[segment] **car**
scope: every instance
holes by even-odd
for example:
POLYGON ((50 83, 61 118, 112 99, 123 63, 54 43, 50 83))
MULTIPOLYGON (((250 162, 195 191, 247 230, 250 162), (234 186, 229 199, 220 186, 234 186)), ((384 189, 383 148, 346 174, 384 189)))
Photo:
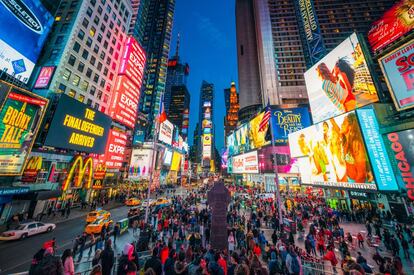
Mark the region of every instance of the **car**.
POLYGON ((97 219, 106 218, 110 218, 111 216, 110 212, 109 212, 105 210, 97 209, 99 210, 92 211, 87 214, 86 221, 88 223, 92 223, 96 221, 97 219))
POLYGON ((170 204, 170 200, 169 200, 165 198, 159 198, 155 201, 154 205, 157 206, 168 206, 170 204))
POLYGON ((107 230, 113 223, 113 221, 109 218, 100 218, 91 223, 87 224, 84 231, 87 234, 99 234, 101 233, 103 228, 105 227, 107 230))
POLYGON ((126 206, 137 206, 141 204, 141 201, 139 199, 135 198, 130 198, 126 200, 125 203, 126 206))
POLYGON ((24 223, 17 225, 14 229, 3 232, 0 236, 0 240, 5 240, 3 241, 11 240, 24 239, 31 236, 42 233, 49 232, 50 232, 56 228, 56 225, 52 223, 32 222, 27 222, 29 223, 24 223))

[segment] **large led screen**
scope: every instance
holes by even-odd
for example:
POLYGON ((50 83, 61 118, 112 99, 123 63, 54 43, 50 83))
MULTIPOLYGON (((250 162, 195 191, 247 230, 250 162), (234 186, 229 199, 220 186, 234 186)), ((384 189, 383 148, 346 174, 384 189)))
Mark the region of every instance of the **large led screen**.
POLYGON ((122 165, 126 158, 126 149, 128 138, 126 134, 112 128, 109 132, 108 140, 106 146, 105 154, 100 156, 99 159, 101 162, 105 163, 106 167, 110 169, 121 169, 122 165))
POLYGON ((232 173, 239 174, 244 174, 242 173, 251 174, 255 174, 259 173, 258 158, 258 153, 257 151, 253 151, 248 153, 240 155, 234 156, 232 159, 232 173))
POLYGON ((359 107, 378 101, 377 91, 372 78, 359 40, 355 32, 306 72, 305 77, 309 100, 311 106, 313 121, 316 123, 353 110, 359 107))
POLYGON ((8 84, 0 81, 0 175, 12 176, 21 174, 27 158, 31 151, 35 139, 47 107, 48 101, 47 99, 35 95, 25 90, 15 88, 8 84))
POLYGON ((402 0, 395 4, 392 8, 385 12, 383 16, 378 20, 372 24, 370 31, 368 33, 368 40, 370 44, 373 51, 377 51, 385 47, 405 34, 409 32, 413 29, 414 25, 413 9, 414 7, 412 0, 402 0))
POLYGON ((90 108, 86 105, 64 94, 61 94, 58 105, 49 128, 47 136, 45 141, 45 145, 63 149, 67 149, 90 153, 102 154, 104 153, 111 123, 111 118, 103 113, 90 108))
POLYGON ((388 54, 383 56, 379 60, 380 65, 383 72, 392 97, 397 110, 409 109, 414 107, 414 41, 410 41, 410 42, 400 47, 388 54))
POLYGON ((134 179, 147 178, 149 175, 150 170, 153 151, 150 149, 138 148, 140 149, 133 149, 132 151, 130 165, 129 173, 128 178, 130 179, 134 179))
POLYGON ((44 7, 39 0, 0 0, 0 69, 15 77, 21 81, 27 83, 33 70, 46 38, 53 22, 53 17, 44 7))
POLYGON ((376 185, 368 156, 364 145, 364 141, 362 135, 355 112, 350 112, 296 132, 289 135, 289 144, 292 157, 298 158, 299 168, 303 183, 321 186, 328 186, 376 190, 376 185))
POLYGON ((300 107, 299 108, 281 109, 272 109, 272 118, 271 122, 273 130, 274 140, 275 138, 274 144, 279 145, 283 145, 287 144, 288 140, 288 135, 296 131, 303 129, 312 125, 310 115, 308 108, 300 107))

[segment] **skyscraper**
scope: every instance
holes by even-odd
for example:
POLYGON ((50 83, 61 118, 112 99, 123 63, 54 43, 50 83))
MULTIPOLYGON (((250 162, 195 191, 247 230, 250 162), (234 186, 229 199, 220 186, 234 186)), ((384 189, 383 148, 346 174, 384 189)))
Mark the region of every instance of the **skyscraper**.
MULTIPOLYGON (((143 84, 141 92, 141 96, 139 109, 143 114, 147 116, 149 122, 153 121, 159 112, 161 97, 164 92, 166 84, 167 69, 173 19, 174 14, 175 0, 142 0, 139 7, 138 14, 133 34, 144 48, 147 56, 147 61, 143 84)), ((154 129, 154 123, 149 123, 149 127, 146 132, 146 139, 152 138, 154 129)))
POLYGON ((199 129, 199 138, 197 142, 198 154, 199 154, 198 159, 200 159, 204 169, 210 169, 210 160, 212 160, 214 155, 213 149, 214 147, 214 130, 213 119, 214 85, 203 80, 201 87, 200 95, 199 122, 198 120, 199 129))
POLYGON ((187 80, 189 73, 189 66, 187 63, 183 64, 180 59, 179 54, 180 38, 180 34, 178 34, 176 49, 175 55, 169 59, 168 64, 167 74, 166 87, 164 97, 165 109, 168 115, 170 109, 172 93, 172 86, 184 86, 187 84, 187 80))
POLYGON ((257 44, 256 43, 257 39, 253 4, 253 0, 236 0, 236 29, 237 45, 238 67, 238 77, 240 104, 241 112, 246 108, 256 105, 262 105, 262 91, 260 85, 260 70, 258 60, 257 44))
MULTIPOLYGON (((186 86, 184 85, 171 86, 171 94, 170 107, 168 113, 167 111, 168 118, 171 122, 180 128, 180 133, 182 133, 184 121, 185 119, 185 115, 188 115, 189 110, 190 106, 190 95, 186 86)), ((187 122, 188 124, 188 117, 187 122)))
POLYGON ((225 101, 226 111, 226 115, 224 119, 224 128, 225 136, 226 136, 237 127, 239 106, 238 97, 235 82, 232 82, 230 88, 224 90, 225 101))
POLYGON ((43 67, 51 67, 55 69, 50 80, 48 89, 36 89, 35 92, 46 96, 49 92, 64 93, 102 112, 107 112, 121 59, 123 45, 127 38, 126 32, 128 28, 132 10, 128 0, 121 0, 120 5, 107 1, 103 5, 95 1, 77 1, 63 1, 57 10, 53 29, 49 36, 33 74, 35 80, 43 67))
POLYGON ((136 22, 138 16, 138 12, 141 0, 131 0, 132 14, 130 22, 129 31, 128 33, 133 35, 136 22))

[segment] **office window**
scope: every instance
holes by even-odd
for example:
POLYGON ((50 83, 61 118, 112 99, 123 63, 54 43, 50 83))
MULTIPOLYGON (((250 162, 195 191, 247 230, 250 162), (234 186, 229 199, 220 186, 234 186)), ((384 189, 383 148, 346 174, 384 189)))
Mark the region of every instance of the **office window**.
POLYGON ((94 52, 94 53, 98 54, 99 50, 99 46, 97 45, 95 45, 93 50, 94 52))
POLYGON ((76 60, 75 56, 71 55, 70 56, 68 62, 70 65, 74 66, 74 65, 76 61, 76 60))
POLYGON ((103 24, 105 23, 102 23, 100 29, 102 33, 105 32, 106 28, 107 27, 103 24))
POLYGON ((82 102, 83 103, 85 97, 83 96, 85 95, 79 95, 78 97, 78 101, 82 102))
POLYGON ((113 80, 114 76, 114 74, 112 73, 109 74, 109 79, 112 80, 113 80))
POLYGON ((97 40, 100 44, 102 40, 102 38, 103 38, 101 34, 98 34, 97 40))
POLYGON ((100 85, 102 88, 106 86, 105 85, 106 82, 103 78, 100 83, 100 85))
POLYGON ((83 27, 87 28, 89 24, 89 21, 85 18, 84 17, 82 24, 83 27))
POLYGON ((93 40, 89 37, 88 36, 86 43, 87 46, 90 47, 91 47, 93 40))
POLYGON ((93 81, 97 84, 99 80, 99 76, 100 75, 96 74, 95 73, 93 81))
POLYGON ((109 25, 109 28, 112 29, 114 28, 114 23, 111 21, 109 25))
POLYGON ((103 10, 101 6, 99 6, 98 9, 98 14, 102 14, 103 10))
POLYGON ((104 97, 103 102, 106 103, 107 103, 109 99, 108 95, 105 94, 104 97))
POLYGON ((111 47, 110 46, 109 53, 110 54, 112 55, 114 51, 115 50, 111 47))
POLYGON ((80 44, 79 43, 75 41, 75 42, 73 46, 73 50, 78 53, 79 53, 80 48, 80 44))
POLYGON ((78 3, 78 1, 72 1, 70 7, 71 8, 75 8, 78 3))
POLYGON ((91 27, 90 32, 89 30, 89 34, 91 37, 95 37, 94 36, 96 32, 96 28, 95 27, 91 27))
POLYGON ((58 88, 57 92, 60 93, 64 93, 66 90, 66 85, 65 85, 61 83, 60 83, 58 87, 58 88))
POLYGON ((111 64, 111 58, 108 56, 106 60, 106 64, 109 65, 111 64))
POLYGON ((85 35, 85 34, 83 30, 79 30, 78 37, 80 40, 84 40, 83 39, 85 35))
POLYGON ((108 47, 108 43, 106 40, 103 45, 103 46, 106 50, 108 47))
POLYGON ((88 58, 89 52, 85 49, 84 48, 82 55, 82 57, 86 60, 88 58))
POLYGON ((79 72, 83 72, 84 70, 85 64, 81 62, 79 62, 78 66, 78 70, 79 72))
POLYGON ((100 62, 98 62, 97 69, 100 71, 102 68, 103 64, 100 62))
POLYGON ((104 16, 104 21, 107 22, 109 18, 109 17, 106 13, 104 16))
POLYGON ((86 74, 87 77, 90 78, 92 74, 92 70, 89 68, 88 67, 86 74))
POLYGON ((90 64, 93 65, 95 65, 96 59, 94 56, 91 56, 90 60, 90 64))
POLYGON ((107 76, 108 72, 108 68, 106 67, 105 66, 103 74, 106 76, 107 76))
POLYGON ((80 81, 80 76, 79 76, 75 74, 73 76, 72 83, 74 86, 78 86, 80 81))
POLYGON ((76 91, 74 89, 70 89, 69 93, 67 94, 71 97, 74 98, 76 95, 76 91))
POLYGON ((89 93, 93 96, 94 96, 96 91, 96 87, 95 86, 91 86, 89 93))
POLYGON ((92 107, 92 100, 91 99, 87 99, 87 105, 90 107, 92 107))
POLYGON ((91 16, 93 12, 93 10, 89 7, 88 6, 87 12, 86 12, 89 17, 91 17, 91 16))
POLYGON ((68 30, 69 26, 69 24, 67 23, 63 23, 65 24, 62 24, 60 31, 62 32, 66 32, 68 30))
POLYGON ((57 49, 53 49, 55 50, 52 50, 50 54, 49 59, 52 59, 53 60, 57 58, 59 51, 57 49))
POLYGON ((100 57, 103 61, 105 58, 105 53, 103 50, 100 55, 100 57))
POLYGON ((100 21, 98 16, 96 16, 95 15, 94 22, 97 26, 99 24, 99 20, 100 21))
POLYGON ((99 106, 100 107, 98 103, 95 103, 95 107, 94 108, 95 110, 99 110, 99 106))
POLYGON ((81 90, 86 92, 88 88, 89 84, 86 80, 83 80, 80 86, 81 90))
POLYGON ((97 97, 100 101, 101 99, 103 94, 102 91, 98 91, 97 97))
POLYGON ((69 81, 69 79, 72 73, 69 69, 65 68, 65 70, 63 72, 62 77, 64 80, 69 81))
POLYGON ((96 3, 96 0, 90 0, 91 5, 94 7, 96 3))

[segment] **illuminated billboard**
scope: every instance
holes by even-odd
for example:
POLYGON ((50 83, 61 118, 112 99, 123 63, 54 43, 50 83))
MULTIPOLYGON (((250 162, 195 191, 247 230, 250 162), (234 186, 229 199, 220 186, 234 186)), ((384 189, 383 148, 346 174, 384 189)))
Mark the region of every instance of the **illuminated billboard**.
POLYGON ((295 160, 290 157, 290 153, 289 146, 285 145, 280 146, 269 146, 262 148, 258 151, 259 169, 260 173, 274 173, 275 166, 277 162, 277 169, 278 173, 297 173, 291 168, 294 166, 295 160))
POLYGON ((134 128, 135 123, 137 114, 139 98, 140 94, 140 88, 135 85, 132 81, 125 76, 120 75, 122 76, 118 76, 116 84, 109 109, 109 115, 116 121, 130 128, 134 128))
POLYGON ((409 109, 414 107, 414 42, 412 39, 410 42, 400 47, 388 54, 383 56, 379 60, 380 65, 383 72, 390 92, 397 110, 402 110, 409 109))
POLYGON ((414 200, 414 129, 407 130, 398 132, 394 132, 386 134, 384 139, 386 140, 390 157, 393 165, 397 172, 398 179, 407 191, 407 195, 410 200, 414 200))
POLYGON ((34 88, 37 89, 46 89, 49 87, 50 81, 51 81, 56 67, 54 66, 45 66, 40 69, 40 72, 34 85, 34 88))
POLYGON ((287 144, 288 140, 288 135, 296 131, 303 129, 312 125, 310 115, 308 108, 300 107, 299 108, 281 109, 272 109, 272 117, 271 124, 273 129, 274 139, 275 139, 274 144, 278 145, 282 145, 287 144))
POLYGON ((412 30, 414 26, 413 8, 414 8, 412 0, 402 0, 397 3, 387 11, 384 14, 380 19, 373 23, 369 32, 368 33, 368 40, 370 44, 373 51, 377 51, 380 50, 412 30))
POLYGON ((355 112, 350 112, 296 132, 289 135, 289 142, 291 157, 297 158, 298 163, 303 183, 321 186, 376 190, 376 185, 368 156, 364 145, 364 141, 362 135, 355 112))
POLYGON ((374 109, 370 108, 362 108, 355 111, 357 113, 368 154, 370 158, 372 167, 377 185, 380 191, 398 191, 398 186, 384 143, 380 133, 380 129, 374 109))
POLYGON ((141 149, 133 149, 132 151, 130 165, 129 173, 128 178, 131 179, 148 178, 151 167, 152 151, 153 150, 149 149, 139 148, 141 149))
POLYGON ((132 81, 136 84, 138 89, 140 89, 142 82, 143 75, 145 66, 146 58, 145 52, 138 42, 131 36, 129 36, 126 42, 124 52, 121 60, 121 64, 119 70, 119 75, 125 75, 132 81))
POLYGON ((4 71, 8 74, 13 76, 25 83, 27 83, 34 68, 36 62, 53 23, 53 16, 45 9, 40 0, 0 0, 0 70, 4 71))
POLYGON ((170 166, 172 161, 172 159, 173 151, 169 149, 165 149, 164 155, 163 158, 163 165, 170 166))
POLYGON ((64 94, 61 94, 57 108, 55 112, 46 137, 45 145, 63 149, 67 149, 90 153, 100 154, 104 153, 111 123, 111 118, 103 113, 90 108, 86 105, 64 94))
POLYGON ((170 171, 179 171, 180 169, 181 158, 181 154, 175 151, 174 150, 173 155, 171 165, 170 171))
POLYGON ((212 138, 211 134, 204 134, 203 137, 203 145, 212 145, 212 138))
POLYGON ((174 125, 170 122, 167 120, 163 122, 162 122, 160 126, 159 135, 158 140, 163 142, 169 145, 172 145, 173 137, 174 125))
POLYGON ((258 155, 257 151, 253 151, 248 153, 232 157, 232 173, 239 174, 247 173, 248 174, 255 174, 259 173, 258 159, 258 155))
POLYGON ((312 111, 313 122, 316 123, 344 113, 377 101, 378 101, 377 91, 372 78, 359 40, 356 34, 354 33, 307 71, 304 75, 310 104, 312 111))
POLYGON ((48 100, 39 96, 33 94, 25 90, 16 88, 4 82, 0 82, 0 171, 0 175, 12 176, 21 174, 27 158, 30 153, 48 104, 48 100))
POLYGON ((117 169, 121 168, 126 156, 126 152, 125 151, 127 143, 127 135, 117 130, 111 129, 109 133, 108 139, 106 147, 105 154, 100 156, 99 159, 100 161, 105 163, 106 167, 110 169, 117 169))

